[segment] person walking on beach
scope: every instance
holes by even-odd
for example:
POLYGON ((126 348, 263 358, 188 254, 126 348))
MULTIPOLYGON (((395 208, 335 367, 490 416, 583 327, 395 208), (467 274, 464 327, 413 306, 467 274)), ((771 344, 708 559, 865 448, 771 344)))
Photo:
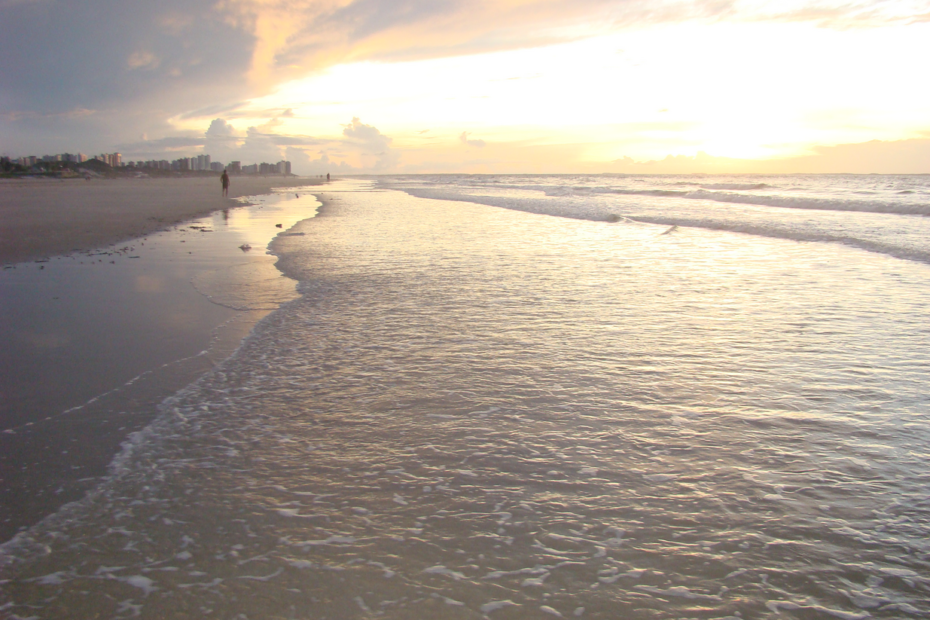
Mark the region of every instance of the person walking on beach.
POLYGON ((222 190, 222 194, 224 197, 228 197, 229 179, 226 169, 225 168, 221 176, 222 190))

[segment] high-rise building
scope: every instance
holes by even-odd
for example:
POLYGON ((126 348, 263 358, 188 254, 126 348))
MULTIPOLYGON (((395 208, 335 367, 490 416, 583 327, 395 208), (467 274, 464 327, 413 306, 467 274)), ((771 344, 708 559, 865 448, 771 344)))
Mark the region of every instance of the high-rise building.
POLYGON ((215 172, 222 172, 224 169, 224 165, 220 162, 212 162, 211 165, 211 170, 215 172))
POLYGON ((197 158, 192 158, 192 170, 202 171, 211 170, 211 159, 210 155, 203 154, 196 157, 197 158))
POLYGON ((227 167, 228 173, 237 175, 242 173, 241 161, 231 161, 227 167))
POLYGON ((286 160, 285 165, 285 175, 289 175, 288 176, 292 174, 291 169, 291 162, 286 160))

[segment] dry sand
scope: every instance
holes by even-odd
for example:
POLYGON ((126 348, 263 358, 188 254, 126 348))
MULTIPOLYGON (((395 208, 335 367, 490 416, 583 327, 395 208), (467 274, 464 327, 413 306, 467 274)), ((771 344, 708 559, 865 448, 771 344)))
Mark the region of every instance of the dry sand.
POLYGON ((219 178, 115 179, 85 181, 81 179, 55 180, 16 180, 0 181, 0 265, 68 253, 76 249, 92 249, 158 231, 173 224, 218 210, 240 206, 233 198, 269 193, 272 188, 321 184, 321 179, 290 177, 258 177, 236 176, 231 178, 229 198, 222 198, 219 178))

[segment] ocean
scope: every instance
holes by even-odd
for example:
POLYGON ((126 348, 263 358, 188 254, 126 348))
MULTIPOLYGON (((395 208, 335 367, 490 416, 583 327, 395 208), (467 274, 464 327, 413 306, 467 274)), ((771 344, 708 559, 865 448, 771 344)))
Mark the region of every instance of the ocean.
POLYGON ((269 245, 301 295, 263 318, 229 359, 159 404, 151 424, 131 435, 96 488, 0 547, 0 614, 12 618, 629 618, 633 619, 904 618, 930 615, 930 176, 580 176, 423 175, 346 179, 315 191, 322 201, 318 216, 297 223, 269 245))

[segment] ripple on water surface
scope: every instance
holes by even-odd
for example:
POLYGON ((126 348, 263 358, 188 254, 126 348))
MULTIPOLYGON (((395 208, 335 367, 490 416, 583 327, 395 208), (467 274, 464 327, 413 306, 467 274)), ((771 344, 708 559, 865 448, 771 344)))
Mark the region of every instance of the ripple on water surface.
POLYGON ((12 553, 33 558, 8 568, 4 612, 43 617, 132 617, 383 617, 812 618, 916 617, 929 612, 926 432, 928 268, 852 249, 687 229, 661 236, 666 227, 564 220, 473 205, 418 199, 393 192, 336 193, 323 214, 275 243, 288 273, 300 280, 303 297, 266 318, 232 360, 164 404, 164 415, 121 457, 116 475, 92 497, 21 538, 12 553))

